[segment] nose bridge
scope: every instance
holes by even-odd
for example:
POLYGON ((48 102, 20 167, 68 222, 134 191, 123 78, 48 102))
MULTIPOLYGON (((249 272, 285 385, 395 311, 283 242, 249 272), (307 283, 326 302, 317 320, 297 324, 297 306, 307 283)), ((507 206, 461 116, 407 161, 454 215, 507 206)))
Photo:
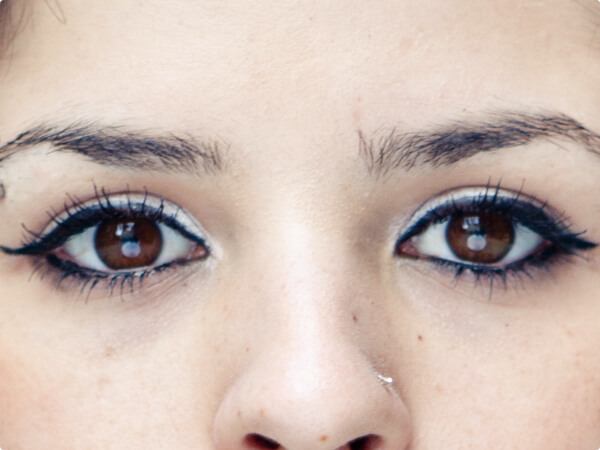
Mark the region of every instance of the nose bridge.
MULTIPOLYGON (((280 219, 278 223, 271 227, 267 239, 259 244, 260 262, 254 265, 260 275, 273 277, 262 287, 266 290, 272 288, 279 290, 284 289, 286 298, 292 299, 301 298, 325 296, 329 298, 337 292, 347 289, 360 281, 356 264, 356 256, 353 252, 351 231, 344 229, 344 224, 334 223, 329 218, 293 217, 280 219)), ((278 296, 283 293, 273 293, 278 296)))

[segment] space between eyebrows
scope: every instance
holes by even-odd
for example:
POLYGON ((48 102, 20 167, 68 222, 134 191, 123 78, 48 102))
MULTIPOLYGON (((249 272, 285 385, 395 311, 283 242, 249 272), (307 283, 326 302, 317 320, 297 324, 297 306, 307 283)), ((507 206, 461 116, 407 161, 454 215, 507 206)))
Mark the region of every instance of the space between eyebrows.
POLYGON ((493 113, 478 121, 454 121, 428 130, 409 133, 395 129, 377 132, 369 136, 359 130, 359 152, 366 165, 369 172, 376 177, 387 175, 400 169, 406 171, 416 167, 428 166, 432 167, 447 166, 475 155, 479 153, 526 145, 537 139, 563 138, 576 143, 595 155, 600 156, 600 135, 591 131, 572 118, 564 114, 530 114, 503 111, 493 113))
POLYGON ((212 174, 222 171, 225 166, 225 160, 229 145, 219 139, 201 141, 193 137, 134 130, 123 126, 105 126, 94 124, 73 124, 64 126, 41 124, 22 132, 17 136, 0 147, 0 163, 38 145, 49 144, 53 147, 53 151, 65 151, 82 155, 101 165, 147 171, 183 172, 212 174))

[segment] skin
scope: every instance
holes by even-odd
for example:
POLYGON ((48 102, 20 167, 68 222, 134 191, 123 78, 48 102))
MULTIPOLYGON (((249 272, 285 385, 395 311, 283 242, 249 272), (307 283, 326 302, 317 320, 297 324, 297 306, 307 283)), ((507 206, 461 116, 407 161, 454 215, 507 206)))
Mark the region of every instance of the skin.
POLYGON ((48 225, 47 210, 61 211, 68 195, 92 199, 95 185, 113 192, 146 190, 178 204, 201 222, 215 251, 209 260, 150 277, 141 291, 112 295, 100 285, 87 296, 72 282, 57 288, 54 277, 32 276, 32 258, 0 254, 0 447, 7 449, 261 449, 269 446, 248 436, 262 435, 291 450, 351 448, 349 443, 363 435, 368 449, 579 449, 600 447, 599 250, 560 263, 492 288, 467 273, 455 283, 452 272, 425 261, 394 257, 394 244, 409 216, 424 202, 449 189, 491 183, 546 201, 590 241, 600 242, 599 157, 571 142, 554 139, 477 155, 450 166, 400 170, 383 179, 370 176, 358 149, 358 129, 369 135, 383 128, 417 131, 458 119, 478 119, 495 110, 561 111, 593 130, 600 130, 599 39, 600 6, 592 1, 504 1, 262 2, 145 2, 61 0, 59 4, 31 1, 23 27, 1 64, 0 138, 3 143, 39 121, 86 121, 223 139, 228 147, 224 173, 204 175, 105 167, 74 154, 50 153, 47 145, 24 151, 0 165, 0 178, 7 192, 0 202, 0 244, 17 248, 23 237, 22 224, 39 233, 48 225), (378 374, 394 379, 391 385, 380 382, 378 374))

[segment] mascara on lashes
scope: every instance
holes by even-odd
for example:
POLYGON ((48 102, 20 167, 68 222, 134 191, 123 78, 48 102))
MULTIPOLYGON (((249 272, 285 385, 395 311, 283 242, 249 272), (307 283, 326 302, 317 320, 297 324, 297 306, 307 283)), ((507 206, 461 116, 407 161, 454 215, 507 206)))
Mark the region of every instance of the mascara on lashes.
POLYGON ((40 234, 27 229, 32 239, 19 248, 0 247, 5 253, 13 255, 41 255, 52 251, 64 244, 69 238, 97 224, 103 219, 120 220, 136 217, 146 218, 160 222, 172 228, 187 238, 208 248, 203 228, 198 222, 178 206, 161 198, 154 197, 146 193, 142 194, 114 194, 98 193, 93 200, 85 202, 75 200, 60 214, 50 213, 51 222, 40 234))

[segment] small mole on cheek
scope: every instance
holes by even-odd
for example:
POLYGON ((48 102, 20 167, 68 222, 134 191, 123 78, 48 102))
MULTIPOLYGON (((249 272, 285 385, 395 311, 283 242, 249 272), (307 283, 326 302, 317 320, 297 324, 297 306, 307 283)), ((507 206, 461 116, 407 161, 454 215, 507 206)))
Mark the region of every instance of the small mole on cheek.
POLYGON ((265 417, 265 411, 264 409, 260 409, 259 412, 260 417, 265 417))
POLYGON ((418 335, 418 339, 419 341, 423 341, 423 336, 422 335, 418 335))
POLYGON ((355 323, 358 323, 358 317, 355 315, 357 314, 353 314, 352 318, 355 323))
POLYGON ((326 442, 328 440, 328 436, 327 435, 323 435, 320 437, 320 441, 322 442, 326 442))

